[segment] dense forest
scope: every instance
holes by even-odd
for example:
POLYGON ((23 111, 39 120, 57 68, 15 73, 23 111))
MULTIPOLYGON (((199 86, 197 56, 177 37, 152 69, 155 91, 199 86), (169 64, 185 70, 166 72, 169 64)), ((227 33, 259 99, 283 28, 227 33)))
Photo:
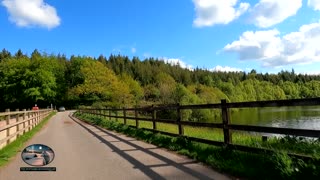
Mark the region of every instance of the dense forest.
POLYGON ((196 68, 192 70, 182 68, 178 65, 171 65, 160 59, 148 58, 141 60, 137 57, 130 58, 122 55, 111 55, 107 57, 101 55, 97 57, 77 56, 73 55, 69 58, 62 54, 57 55, 42 53, 35 49, 29 57, 20 50, 12 54, 4 48, 0 53, 0 107, 2 112, 5 108, 30 108, 35 104, 43 108, 52 105, 73 108, 80 105, 102 107, 142 106, 152 104, 171 104, 176 103, 189 104, 216 103, 225 98, 230 102, 300 98, 320 97, 320 76, 297 74, 293 71, 282 71, 277 74, 267 74, 257 73, 255 69, 248 73, 242 72, 213 72, 206 69, 196 68))

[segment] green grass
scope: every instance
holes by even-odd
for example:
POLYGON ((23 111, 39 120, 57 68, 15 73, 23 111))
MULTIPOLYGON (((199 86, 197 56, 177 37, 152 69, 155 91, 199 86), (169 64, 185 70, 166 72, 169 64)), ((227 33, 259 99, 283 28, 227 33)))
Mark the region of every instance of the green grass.
MULTIPOLYGON (((193 142, 181 137, 172 137, 164 135, 151 133, 151 131, 133 128, 123 124, 123 121, 116 122, 114 119, 109 120, 92 115, 76 113, 76 116, 90 123, 131 136, 149 143, 172 150, 189 157, 205 163, 217 170, 239 177, 254 179, 300 179, 304 178, 313 179, 320 179, 320 162, 319 158, 316 158, 306 161, 289 157, 286 153, 279 152, 272 155, 262 154, 255 154, 237 151, 222 147, 213 146, 201 143, 193 142)), ((307 152, 315 147, 319 146, 319 142, 310 143, 298 140, 295 138, 286 138, 280 139, 274 138, 265 143, 260 143, 255 141, 261 141, 260 137, 253 135, 249 135, 244 133, 234 132, 233 141, 237 143, 259 147, 272 147, 284 150, 286 149, 295 148, 299 151, 303 152, 307 152), (310 150, 299 149, 303 147, 310 150)), ((218 140, 222 140, 222 131, 208 128, 195 128, 189 127, 184 129, 187 136, 195 136, 207 139, 218 140)), ((158 122, 157 127, 167 131, 174 131, 175 129, 174 125, 169 125, 158 122)), ((135 125, 134 121, 127 124, 135 125)), ((147 122, 140 122, 140 125, 142 125, 147 122)), ((150 127, 148 122, 147 126, 150 127)))
MULTIPOLYGON (((304 155, 320 157, 320 139, 311 141, 306 141, 305 139, 301 139, 294 137, 276 138, 278 137, 269 137, 267 142, 263 142, 261 135, 254 134, 241 131, 232 131, 232 144, 244 145, 252 147, 262 148, 266 148, 277 151, 281 151, 299 154, 304 155)), ((222 129, 209 128, 184 126, 184 135, 194 137, 222 142, 224 138, 222 129)), ((173 133, 178 133, 177 125, 162 123, 157 123, 157 130, 173 133)), ((139 127, 142 128, 153 129, 152 122, 144 121, 139 121, 139 127)), ((127 120, 127 125, 135 126, 135 120, 127 120)), ((123 123, 123 119, 118 118, 117 122, 123 123)), ((123 115, 120 111, 117 115, 121 116, 123 115)), ((111 118, 112 121, 116 119, 111 118)), ((138 117, 143 117, 142 115, 138 117)))
MULTIPOLYGON (((250 134, 245 132, 237 131, 232 131, 232 144, 244 145, 252 147, 262 148, 266 148, 277 151, 281 151, 311 156, 320 156, 320 143, 319 139, 317 140, 306 140, 306 138, 288 137, 269 137, 267 141, 263 143, 261 135, 255 134, 250 134)), ((223 133, 222 129, 205 128, 193 127, 184 127, 184 135, 189 136, 195 137, 217 141, 223 141, 223 133)))
POLYGON ((43 126, 47 123, 50 118, 56 114, 56 112, 52 112, 50 115, 43 120, 35 127, 23 135, 18 137, 17 139, 0 150, 0 167, 4 166, 5 165, 9 162, 10 158, 14 157, 17 153, 21 151, 27 141, 33 137, 38 131, 40 131, 43 126))
MULTIPOLYGON (((282 151, 297 154, 320 157, 320 140, 308 141, 301 139, 293 137, 278 138, 276 137, 269 137, 267 142, 263 142, 261 135, 249 133, 241 131, 232 131, 232 143, 235 144, 248 146, 253 147, 262 148, 266 148, 277 151, 282 151)), ((222 129, 212 128, 198 127, 184 126, 184 135, 188 136, 217 141, 223 142, 224 138, 222 129)), ((157 130, 173 133, 178 133, 177 125, 171 124, 161 123, 157 123, 157 130)), ((139 121, 139 127, 141 128, 152 129, 153 127, 152 122, 144 121, 139 121)), ((136 126, 135 120, 127 120, 127 125, 136 126)), ((117 122, 123 123, 123 119, 118 118, 117 122)), ((122 117, 122 113, 119 112, 118 115, 122 117)), ((112 122, 116 120, 115 118, 111 118, 112 122)), ((105 118, 108 120, 110 118, 105 118)))

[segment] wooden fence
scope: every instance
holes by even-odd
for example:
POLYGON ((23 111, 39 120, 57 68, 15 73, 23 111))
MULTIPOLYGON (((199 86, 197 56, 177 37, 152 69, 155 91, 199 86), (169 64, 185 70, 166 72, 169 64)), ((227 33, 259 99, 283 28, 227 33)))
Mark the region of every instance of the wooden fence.
MULTIPOLYGON (((269 127, 249 125, 239 125, 230 123, 230 116, 229 109, 234 108, 245 108, 268 107, 298 106, 313 106, 320 105, 320 98, 312 98, 308 99, 277 100, 271 101, 261 101, 228 103, 226 100, 221 100, 221 103, 217 104, 186 105, 179 105, 155 106, 134 108, 106 109, 80 109, 79 112, 94 114, 100 116, 118 119, 119 118, 123 119, 124 124, 127 124, 127 119, 135 120, 136 124, 135 127, 139 129, 139 121, 149 121, 153 123, 152 131, 173 136, 182 136, 194 141, 219 146, 227 146, 228 148, 251 152, 273 153, 274 151, 262 148, 257 148, 234 144, 232 144, 232 130, 251 132, 269 133, 286 135, 310 137, 315 138, 320 138, 320 130, 300 129, 289 128, 269 127), (213 123, 197 122, 183 121, 181 111, 189 109, 220 109, 221 111, 222 123, 213 123), (184 136, 183 126, 202 127, 218 128, 223 130, 224 141, 215 141, 188 136, 184 136), (178 127, 178 133, 176 134, 157 130, 156 122, 172 124, 176 124, 178 127), (160 111, 163 110, 177 110, 177 119, 160 119, 156 117, 156 111, 160 111), (151 118, 138 117, 138 111, 151 113, 151 118), (134 111, 134 117, 128 117, 126 113, 134 111), (118 111, 122 112, 123 116, 118 116, 118 111), (115 112, 115 115, 112 115, 111 112, 115 112)), ((298 155, 289 153, 289 155, 301 157, 298 155)))
POLYGON ((27 111, 28 110, 24 109, 21 111, 17 110, 12 112, 8 109, 4 112, 0 113, 0 149, 7 145, 21 135, 22 135, 28 131, 29 131, 39 123, 53 111, 50 109, 27 111))

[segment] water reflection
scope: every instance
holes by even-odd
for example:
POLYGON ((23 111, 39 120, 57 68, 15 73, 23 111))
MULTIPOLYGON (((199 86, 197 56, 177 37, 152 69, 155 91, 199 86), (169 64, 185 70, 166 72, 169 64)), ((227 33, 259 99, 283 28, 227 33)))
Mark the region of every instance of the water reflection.
POLYGON ((264 126, 279 127, 290 128, 309 129, 320 130, 320 106, 308 106, 310 107, 303 106, 305 107, 291 107, 269 108, 245 108, 239 109, 232 111, 231 116, 231 122, 234 124, 255 125, 264 126))

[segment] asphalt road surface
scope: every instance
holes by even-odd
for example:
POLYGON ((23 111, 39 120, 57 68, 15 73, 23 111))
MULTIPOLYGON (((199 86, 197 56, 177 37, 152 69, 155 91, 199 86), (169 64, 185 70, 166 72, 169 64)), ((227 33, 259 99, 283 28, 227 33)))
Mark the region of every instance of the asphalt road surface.
POLYGON ((26 144, 26 147, 32 144, 43 144, 52 148, 55 154, 54 160, 48 165, 43 167, 56 167, 56 172, 20 172, 20 167, 31 167, 21 159, 21 155, 19 152, 7 166, 0 168, 0 180, 78 180, 137 179, 200 179, 214 179, 221 180, 230 178, 188 158, 174 153, 120 134, 89 125, 78 120, 73 120, 68 116, 70 112, 59 112, 49 121, 47 125, 26 144))

